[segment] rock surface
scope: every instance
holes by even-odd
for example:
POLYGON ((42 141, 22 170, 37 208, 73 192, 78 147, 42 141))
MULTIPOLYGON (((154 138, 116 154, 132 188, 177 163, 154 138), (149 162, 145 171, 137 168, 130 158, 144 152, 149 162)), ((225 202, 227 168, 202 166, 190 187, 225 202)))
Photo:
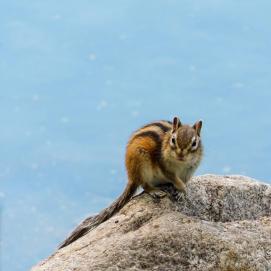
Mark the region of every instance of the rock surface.
POLYGON ((225 176, 206 175, 193 178, 188 186, 187 195, 178 199, 173 199, 174 192, 162 198, 157 203, 150 195, 144 194, 138 196, 133 199, 116 215, 80 239, 68 246, 58 251, 32 269, 32 271, 51 271, 130 270, 188 270, 208 270, 242 271, 263 270, 271 270, 271 186, 243 176, 225 176))

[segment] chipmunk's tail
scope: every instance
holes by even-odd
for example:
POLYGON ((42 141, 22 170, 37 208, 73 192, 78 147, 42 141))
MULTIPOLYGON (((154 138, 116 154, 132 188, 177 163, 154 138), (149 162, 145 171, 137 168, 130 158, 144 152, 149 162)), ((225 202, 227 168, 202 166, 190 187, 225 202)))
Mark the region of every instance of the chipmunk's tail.
POLYGON ((60 244, 59 249, 64 247, 70 244, 88 233, 89 231, 110 218, 124 206, 130 199, 133 196, 137 189, 138 185, 131 182, 128 182, 128 183, 124 191, 119 197, 118 199, 114 201, 111 205, 102 211, 102 212, 95 216, 86 218, 70 235, 67 239, 60 244))

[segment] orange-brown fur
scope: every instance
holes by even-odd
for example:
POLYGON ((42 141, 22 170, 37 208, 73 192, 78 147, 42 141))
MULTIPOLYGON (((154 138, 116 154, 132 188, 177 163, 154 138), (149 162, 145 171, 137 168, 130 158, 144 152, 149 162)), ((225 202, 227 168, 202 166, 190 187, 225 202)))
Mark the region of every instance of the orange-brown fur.
POLYGON ((108 219, 112 216, 126 204, 140 186, 147 192, 157 189, 157 185, 165 183, 172 183, 178 191, 185 192, 185 186, 198 166, 202 156, 202 146, 200 138, 200 133, 202 122, 196 122, 192 127, 187 125, 182 125, 179 119, 175 117, 172 122, 162 121, 151 123, 141 128, 133 133, 127 145, 125 162, 128 178, 128 182, 124 191, 111 205, 96 216, 89 218, 82 222, 60 246, 60 248, 64 247, 73 242, 84 235, 92 229, 108 219))

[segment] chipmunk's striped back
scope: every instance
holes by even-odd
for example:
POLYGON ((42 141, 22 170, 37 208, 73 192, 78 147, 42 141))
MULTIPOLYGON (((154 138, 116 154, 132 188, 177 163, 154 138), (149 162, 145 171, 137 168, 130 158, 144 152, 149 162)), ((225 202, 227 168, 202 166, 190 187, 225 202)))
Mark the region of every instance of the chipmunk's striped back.
POLYGON ((172 122, 162 120, 150 123, 142 127, 133 133, 128 143, 126 151, 126 167, 129 179, 133 179, 139 187, 141 185, 146 191, 150 191, 154 189, 150 184, 150 179, 153 179, 154 175, 161 175, 163 169, 162 156, 162 147, 165 137, 172 129, 172 122), (157 173, 159 174, 152 174, 157 173))
POLYGON ((127 148, 126 157, 128 156, 136 149, 139 151, 152 153, 158 159, 157 155, 159 155, 159 151, 161 152, 162 147, 162 143, 166 134, 170 132, 172 129, 172 122, 168 121, 160 120, 162 121, 158 121, 150 123, 142 127, 133 133, 128 143, 127 148))

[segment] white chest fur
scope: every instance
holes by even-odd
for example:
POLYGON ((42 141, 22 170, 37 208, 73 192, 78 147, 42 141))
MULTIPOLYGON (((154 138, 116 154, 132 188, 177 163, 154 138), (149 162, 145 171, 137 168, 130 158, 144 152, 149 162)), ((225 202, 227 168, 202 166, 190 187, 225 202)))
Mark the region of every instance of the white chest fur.
POLYGON ((186 183, 191 177, 195 170, 191 165, 181 161, 168 161, 166 164, 168 170, 172 173, 178 177, 184 182, 186 183))

